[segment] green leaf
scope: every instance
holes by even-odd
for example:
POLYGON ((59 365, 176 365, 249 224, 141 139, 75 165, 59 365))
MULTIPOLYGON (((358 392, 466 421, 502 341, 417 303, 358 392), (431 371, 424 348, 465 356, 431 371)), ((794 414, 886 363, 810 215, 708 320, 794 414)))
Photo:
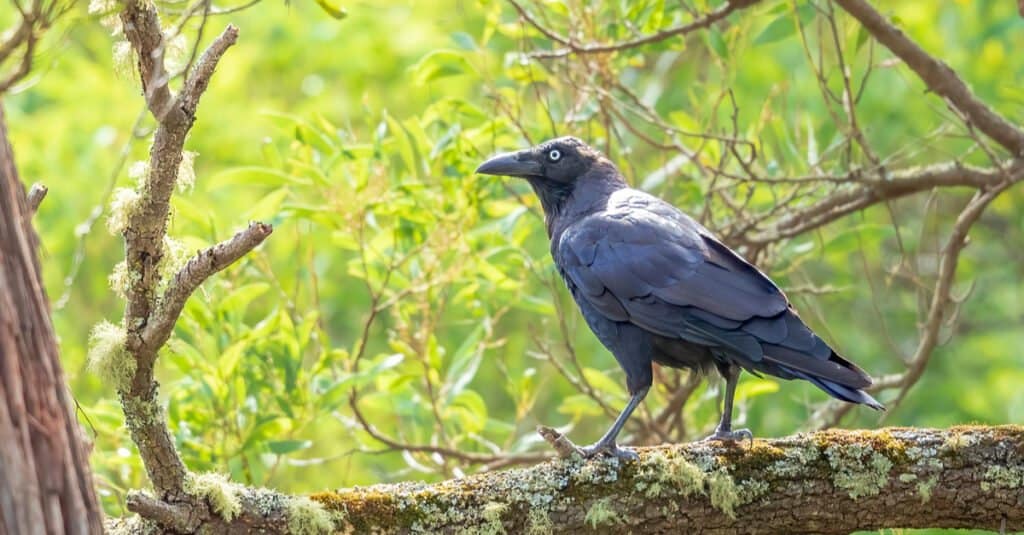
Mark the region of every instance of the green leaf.
POLYGON ((246 219, 253 220, 265 220, 273 217, 279 215, 281 205, 290 192, 286 187, 283 187, 272 191, 254 204, 246 213, 246 219))
POLYGON ((790 36, 797 30, 791 17, 788 13, 780 16, 775 19, 765 27, 759 35, 754 39, 753 44, 756 45, 766 44, 778 41, 790 36))
POLYGON ((312 441, 308 440, 281 440, 279 441, 269 441, 266 443, 269 450, 273 453, 278 455, 282 455, 306 449, 312 446, 312 441))
POLYGON ((583 374, 589 384, 599 392, 613 395, 621 399, 625 399, 625 391, 620 383, 609 378, 607 374, 598 370, 591 368, 583 368, 583 374))
POLYGON ((421 85, 439 78, 477 72, 459 51, 444 49, 430 52, 409 68, 417 85, 421 85))
POLYGON ((477 49, 477 46, 472 36, 464 32, 455 32, 451 34, 451 38, 461 49, 471 51, 477 49))
POLYGON ((330 3, 326 0, 315 0, 318 5, 330 16, 338 20, 346 18, 348 14, 346 9, 342 7, 338 7, 330 3))
POLYGON ((235 312, 244 313, 251 302, 265 293, 270 289, 270 284, 265 282, 257 282, 242 286, 234 290, 221 300, 217 308, 223 312, 235 312))
POLYGON ((463 341, 453 357, 444 380, 449 387, 449 397, 459 395, 472 380, 476 374, 483 356, 483 351, 480 345, 485 333, 485 323, 481 322, 463 341))

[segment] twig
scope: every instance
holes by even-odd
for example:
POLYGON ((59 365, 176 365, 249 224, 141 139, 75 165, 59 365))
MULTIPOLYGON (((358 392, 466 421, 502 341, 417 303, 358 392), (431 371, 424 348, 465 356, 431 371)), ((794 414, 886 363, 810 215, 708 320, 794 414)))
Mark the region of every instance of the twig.
POLYGON ((28 204, 30 211, 34 214, 48 193, 48 188, 44 185, 40 183, 34 183, 31 187, 27 195, 28 204))
POLYGON ((553 428, 545 426, 538 426, 537 430, 538 434, 554 448, 557 453, 559 458, 569 458, 575 455, 579 455, 579 448, 564 435, 553 428))

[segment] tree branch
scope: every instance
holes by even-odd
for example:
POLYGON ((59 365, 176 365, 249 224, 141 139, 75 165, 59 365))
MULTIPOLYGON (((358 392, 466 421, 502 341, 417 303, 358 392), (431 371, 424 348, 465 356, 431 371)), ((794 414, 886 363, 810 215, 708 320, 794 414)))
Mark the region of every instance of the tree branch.
POLYGON ((930 90, 945 98, 981 131, 1017 156, 1024 155, 1024 131, 1008 121, 975 96, 953 69, 943 62, 930 55, 871 6, 867 0, 835 0, 840 6, 858 20, 880 42, 906 63, 923 80, 930 90))
POLYGON ((697 30, 707 28, 716 22, 725 18, 734 12, 755 4, 761 0, 729 0, 714 10, 689 23, 662 30, 652 34, 620 42, 605 44, 580 44, 567 37, 562 36, 545 26, 528 12, 517 0, 509 0, 521 17, 548 38, 564 46, 565 48, 548 51, 539 51, 530 53, 530 57, 545 58, 553 58, 562 57, 572 54, 590 54, 607 53, 624 50, 658 42, 674 37, 685 35, 697 30))
POLYGON ((210 45, 203 54, 187 79, 179 97, 182 107, 190 114, 194 114, 200 97, 206 90, 216 67, 226 50, 237 42, 238 28, 229 24, 225 29, 210 45))
POLYGON ((431 485, 404 483, 327 492, 311 496, 332 510, 345 512, 344 524, 335 526, 342 531, 395 533, 416 530, 446 534, 464 529, 498 533, 568 533, 580 531, 614 533, 838 533, 884 528, 964 527, 1015 530, 1024 529, 1024 428, 1017 426, 998 427, 964 427, 942 430, 895 428, 873 431, 830 431, 770 440, 756 440, 752 447, 714 442, 639 449, 640 461, 621 465, 617 460, 556 460, 530 468, 484 474, 431 485))
POLYGON ((272 225, 257 222, 253 222, 245 229, 235 234, 232 238, 198 253, 190 259, 169 283, 157 308, 142 334, 145 347, 154 351, 163 345, 169 337, 186 301, 199 286, 212 275, 224 269, 261 244, 272 232, 272 225))
POLYGON ((28 209, 29 207, 30 212, 34 214, 48 193, 48 188, 44 185, 40 183, 34 183, 31 187, 27 195, 28 209))
POLYGON ((159 499, 178 504, 187 503, 190 499, 184 486, 187 472, 168 429, 163 408, 158 399, 158 386, 154 378, 154 369, 159 349, 165 343, 188 296, 207 278, 239 258, 264 240, 271 232, 271 226, 256 223, 230 240, 197 255, 170 281, 161 299, 157 298, 157 288, 163 276, 160 271, 170 209, 170 199, 177 182, 185 139, 193 124, 198 102, 223 54, 237 39, 237 28, 229 25, 204 53, 177 98, 172 95, 164 59, 166 41, 156 8, 147 0, 123 0, 122 20, 126 37, 137 54, 139 70, 147 106, 158 122, 151 149, 147 173, 126 213, 127 223, 123 229, 127 270, 126 306, 124 322, 127 357, 132 360, 130 381, 117 386, 127 426, 159 499))
POLYGON ((852 173, 843 179, 854 186, 850 189, 837 192, 805 208, 793 212, 773 225, 772 230, 747 237, 737 238, 745 243, 761 245, 802 234, 836 220, 848 214, 886 200, 895 199, 941 187, 969 187, 981 190, 995 187, 1009 178, 1012 183, 1024 179, 1024 160, 1015 159, 1003 164, 1001 169, 983 169, 954 162, 938 164, 895 172, 887 176, 862 177, 859 173, 852 173))

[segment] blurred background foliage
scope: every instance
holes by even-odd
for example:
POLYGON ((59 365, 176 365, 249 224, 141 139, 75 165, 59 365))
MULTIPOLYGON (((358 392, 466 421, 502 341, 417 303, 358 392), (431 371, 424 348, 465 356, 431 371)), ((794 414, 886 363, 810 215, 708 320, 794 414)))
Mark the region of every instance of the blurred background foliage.
MULTIPOLYGON (((185 148, 195 152, 195 188, 174 197, 171 233, 188 252, 219 241, 252 219, 271 222, 276 231, 262 248, 212 280, 191 299, 162 360, 159 374, 175 438, 190 469, 227 471, 237 481, 295 492, 404 479, 437 480, 548 453, 533 431, 539 423, 567 428, 578 444, 596 440, 625 401, 624 376, 577 316, 550 262, 539 205, 525 184, 472 174, 486 155, 571 133, 608 152, 634 184, 663 196, 726 234, 738 218, 710 190, 722 186, 698 168, 721 163, 728 145, 685 132, 738 136, 755 144, 759 173, 766 178, 845 173, 873 156, 848 143, 814 73, 817 66, 833 89, 844 82, 831 54, 819 54, 828 3, 766 1, 710 30, 597 59, 528 57, 528 51, 558 49, 504 2, 463 0, 325 3, 262 1, 247 10, 186 22, 183 36, 205 42, 229 21, 241 28, 241 39, 221 64, 185 148), (664 124, 609 115, 634 96, 634 113, 653 113, 664 124), (702 146, 697 158, 687 161, 652 140, 702 146)), ((94 444, 93 462, 107 512, 120 515, 125 491, 146 482, 113 392, 85 364, 86 339, 95 322, 120 319, 123 306, 107 279, 122 256, 121 238, 109 235, 102 220, 113 187, 130 184, 132 163, 146 158, 153 121, 144 114, 136 74, 104 17, 105 5, 80 5, 42 43, 35 72, 4 102, 22 177, 51 187, 36 221, 44 244, 45 277, 68 378, 94 444)), ((967 193, 927 193, 853 214, 824 228, 748 252, 786 289, 805 317, 845 354, 877 376, 899 372, 917 344, 924 288, 935 276, 937 252, 967 193)), ((942 426, 965 422, 1003 423, 1024 421, 1022 241, 1024 191, 1019 187, 999 197, 972 231, 953 293, 969 297, 950 322, 924 376, 898 407, 883 416, 885 425, 942 426)), ((878 157, 894 170, 955 159, 984 166, 989 161, 942 102, 846 16, 835 16, 852 79, 872 70, 856 107, 861 129, 878 157)), ((1013 2, 963 0, 955 2, 879 2, 881 8, 930 52, 953 66, 985 100, 1018 124, 1023 121, 1024 25, 1013 2)), ((544 0, 527 6, 552 25, 610 41, 669 27, 715 6, 710 2, 544 0)), ((764 438, 823 425, 815 416, 826 396, 808 385, 745 376, 740 384, 738 421, 764 438)), ((626 432, 635 444, 698 438, 717 420, 718 381, 699 385, 662 432, 649 426, 677 390, 698 384, 686 375, 660 369, 651 395, 626 432)), ((751 213, 770 211, 792 184, 727 182, 751 213)), ((839 422, 844 426, 879 426, 879 414, 857 408, 839 422)), ((186 7, 174 2, 160 5, 167 25, 186 7)))

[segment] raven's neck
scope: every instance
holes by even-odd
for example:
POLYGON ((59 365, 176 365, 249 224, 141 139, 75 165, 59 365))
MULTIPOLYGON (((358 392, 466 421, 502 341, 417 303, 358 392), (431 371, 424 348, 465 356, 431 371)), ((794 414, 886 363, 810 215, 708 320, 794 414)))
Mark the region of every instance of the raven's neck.
POLYGON ((551 236, 553 223, 563 212, 572 193, 573 188, 573 184, 557 183, 543 178, 535 177, 529 177, 528 180, 532 188, 540 200, 545 217, 545 222, 549 237, 551 236))
POLYGON ((541 178, 527 178, 541 202, 545 217, 545 222, 549 238, 555 239, 567 224, 593 213, 605 209, 609 197, 616 191, 629 186, 615 167, 608 161, 599 161, 591 170, 571 183, 563 183, 541 178))

